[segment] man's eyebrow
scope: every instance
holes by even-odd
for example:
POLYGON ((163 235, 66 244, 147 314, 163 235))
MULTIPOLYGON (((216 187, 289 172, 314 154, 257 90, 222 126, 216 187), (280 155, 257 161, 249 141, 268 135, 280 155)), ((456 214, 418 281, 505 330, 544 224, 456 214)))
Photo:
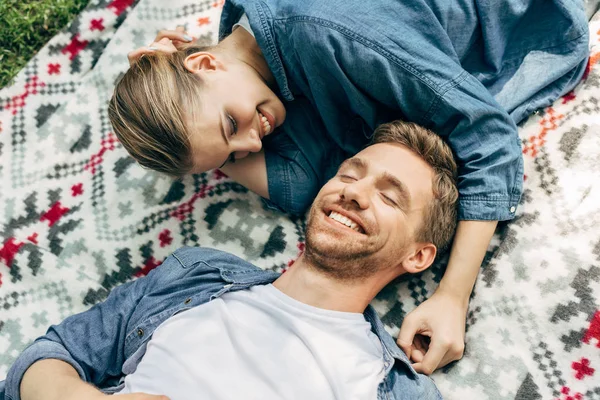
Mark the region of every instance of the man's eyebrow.
POLYGON ((409 207, 411 202, 411 196, 409 191, 406 185, 395 176, 388 172, 384 172, 381 179, 393 187, 400 197, 402 203, 409 207))
MULTIPOLYGON (((402 204, 410 207, 411 200, 411 196, 407 186, 395 176, 388 172, 385 172, 377 179, 390 185, 397 193, 400 197, 402 204)), ((359 157, 353 157, 346 160, 340 165, 340 169, 345 168, 355 168, 359 170, 368 170, 369 162, 359 157)))
POLYGON ((358 157, 354 157, 347 159, 340 165, 340 169, 344 167, 353 167, 359 169, 367 169, 368 165, 368 163, 364 160, 358 157))

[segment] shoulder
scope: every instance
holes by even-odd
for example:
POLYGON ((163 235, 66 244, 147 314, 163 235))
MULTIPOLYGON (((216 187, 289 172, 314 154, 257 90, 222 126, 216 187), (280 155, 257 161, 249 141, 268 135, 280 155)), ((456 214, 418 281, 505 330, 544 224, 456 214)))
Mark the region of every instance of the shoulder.
POLYGON ((250 274, 254 274, 264 272, 254 265, 232 254, 222 251, 210 248, 200 247, 182 247, 174 252, 163 261, 161 265, 150 272, 147 277, 149 287, 154 287, 156 283, 160 283, 161 285, 172 284, 180 285, 190 279, 194 280, 199 277, 210 280, 223 280, 228 281, 230 276, 241 276, 245 273, 250 274))
POLYGON ((192 268, 203 265, 211 268, 233 270, 237 271, 242 270, 256 270, 259 268, 252 264, 230 253, 215 249, 203 247, 189 247, 185 246, 173 252, 171 257, 184 269, 192 268))

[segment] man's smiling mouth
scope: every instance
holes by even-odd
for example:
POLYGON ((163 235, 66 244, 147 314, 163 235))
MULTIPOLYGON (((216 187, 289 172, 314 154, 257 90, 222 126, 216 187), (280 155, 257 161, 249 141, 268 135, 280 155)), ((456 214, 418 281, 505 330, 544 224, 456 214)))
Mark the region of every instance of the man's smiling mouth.
POLYGON ((334 211, 331 211, 328 216, 328 218, 332 219, 339 223, 344 225, 357 232, 360 233, 364 234, 365 233, 363 228, 358 224, 354 221, 347 217, 341 214, 334 211))

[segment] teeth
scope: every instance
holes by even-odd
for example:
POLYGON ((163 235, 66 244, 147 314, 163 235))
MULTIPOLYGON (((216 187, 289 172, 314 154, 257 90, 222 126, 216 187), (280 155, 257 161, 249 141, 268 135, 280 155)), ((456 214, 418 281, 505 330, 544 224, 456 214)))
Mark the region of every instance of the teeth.
POLYGON ((268 121, 268 120, 262 113, 258 112, 259 115, 262 123, 265 134, 269 134, 270 133, 272 128, 271 127, 268 121))
POLYGON ((332 211, 329 216, 329 218, 341 223, 350 228, 358 232, 361 232, 361 228, 353 221, 346 217, 334 211, 332 211))

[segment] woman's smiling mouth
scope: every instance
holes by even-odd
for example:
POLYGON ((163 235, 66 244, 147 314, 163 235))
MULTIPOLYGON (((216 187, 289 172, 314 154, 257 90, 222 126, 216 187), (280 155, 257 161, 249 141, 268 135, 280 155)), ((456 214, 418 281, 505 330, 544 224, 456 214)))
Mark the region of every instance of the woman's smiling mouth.
POLYGON ((267 117, 265 116, 259 111, 258 113, 260 120, 261 129, 262 135, 263 137, 267 135, 272 131, 272 127, 267 117))

